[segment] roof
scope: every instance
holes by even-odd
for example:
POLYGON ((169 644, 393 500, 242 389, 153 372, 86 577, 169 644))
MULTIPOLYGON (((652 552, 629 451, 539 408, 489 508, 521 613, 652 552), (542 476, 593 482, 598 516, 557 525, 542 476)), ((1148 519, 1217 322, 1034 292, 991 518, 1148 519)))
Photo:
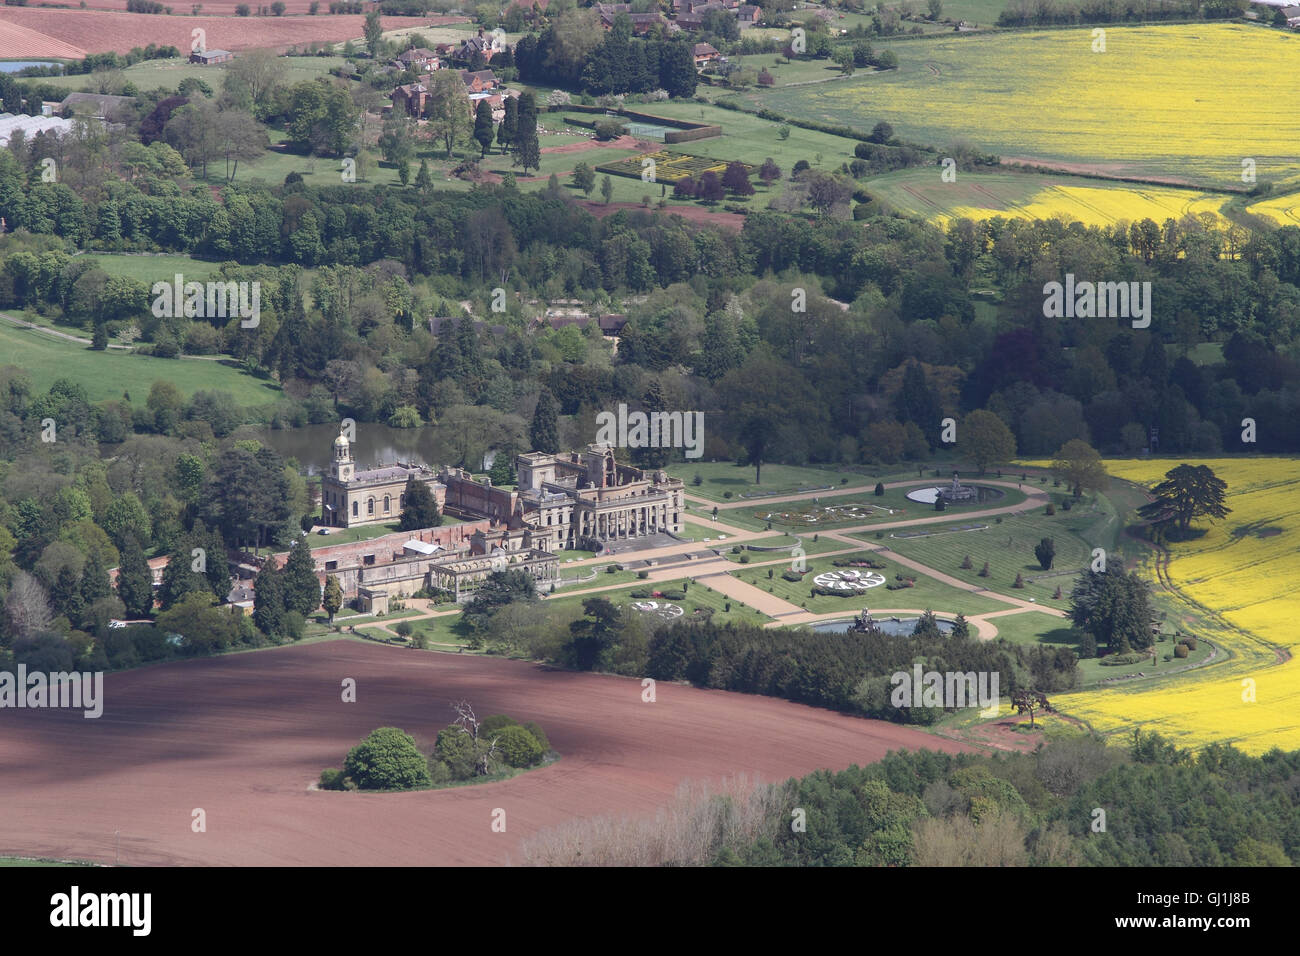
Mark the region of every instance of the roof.
POLYGON ((391 481, 423 474, 419 469, 400 466, 386 466, 382 467, 355 472, 351 483, 361 483, 375 481, 391 481))
POLYGON ((240 584, 233 587, 226 597, 226 602, 232 604, 250 602, 255 599, 255 593, 253 589, 243 584, 240 584))
POLYGON ((71 104, 82 103, 91 103, 102 106, 116 106, 133 101, 134 97, 118 95, 75 92, 67 95, 60 104, 65 107, 71 104))
POLYGON ((233 56, 233 52, 221 49, 209 49, 202 51, 196 51, 195 55, 209 58, 217 56, 233 56))
POLYGON ((439 545, 424 542, 413 539, 404 543, 403 548, 406 551, 415 552, 426 555, 433 554, 443 549, 439 545))
POLYGON ((60 134, 68 131, 73 125, 72 120, 49 116, 30 116, 5 113, 0 113, 0 147, 7 146, 12 134, 21 130, 28 141, 38 133, 53 131, 60 134))
POLYGON ((706 42, 701 42, 694 45, 693 51, 695 57, 710 55, 719 55, 718 51, 710 44, 706 42))
POLYGON ((494 72, 490 69, 475 71, 462 70, 460 73, 462 79, 466 85, 470 85, 477 79, 486 84, 496 85, 497 78, 494 72))

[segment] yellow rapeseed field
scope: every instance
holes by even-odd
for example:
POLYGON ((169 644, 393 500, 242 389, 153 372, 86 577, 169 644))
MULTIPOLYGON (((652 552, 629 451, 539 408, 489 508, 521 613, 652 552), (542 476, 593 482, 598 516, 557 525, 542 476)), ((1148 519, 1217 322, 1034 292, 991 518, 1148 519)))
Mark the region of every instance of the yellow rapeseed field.
MULTIPOLYGON (((1171 545, 1170 581, 1185 597, 1208 610, 1223 624, 1210 638, 1231 658, 1150 688, 1116 688, 1065 695, 1054 702, 1068 713, 1085 719, 1103 733, 1140 726, 1175 739, 1185 747, 1217 741, 1230 742, 1253 754, 1275 747, 1300 750, 1300 658, 1300 629, 1300 461, 1288 458, 1204 460, 1227 485, 1228 518, 1212 523, 1202 519, 1196 525, 1208 529, 1203 538, 1171 545), (1256 700, 1246 700, 1252 688, 1256 700)), ((1176 461, 1107 461, 1109 473, 1150 487, 1159 482, 1176 461)), ((1154 563, 1145 572, 1155 577, 1154 563)))
POLYGON ((1064 216, 1067 220, 1102 226, 1122 221, 1136 222, 1147 217, 1161 224, 1168 218, 1180 219, 1185 215, 1195 215, 1205 212, 1217 213, 1226 200, 1225 196, 1146 186, 1125 188, 1097 187, 1076 187, 1053 185, 1036 192, 1026 201, 1007 200, 1004 209, 975 206, 955 206, 947 216, 935 216, 935 220, 962 218, 985 219, 1000 215, 1008 218, 1043 219, 1064 216))
POLYGON ((1092 28, 939 39, 893 44, 900 70, 763 94, 791 114, 870 127, 877 120, 887 120, 906 139, 939 145, 963 139, 1005 158, 1075 163, 1097 172, 1240 187, 1243 159, 1253 159, 1259 180, 1283 182, 1300 174, 1296 148, 1300 125, 1293 107, 1295 70, 1300 60, 1300 34, 1243 24, 1203 23, 1177 25, 1105 28, 1105 52, 1095 52, 1092 28))
POLYGON ((1291 193, 1251 203, 1246 209, 1251 213, 1270 218, 1282 225, 1300 226, 1300 193, 1291 193))

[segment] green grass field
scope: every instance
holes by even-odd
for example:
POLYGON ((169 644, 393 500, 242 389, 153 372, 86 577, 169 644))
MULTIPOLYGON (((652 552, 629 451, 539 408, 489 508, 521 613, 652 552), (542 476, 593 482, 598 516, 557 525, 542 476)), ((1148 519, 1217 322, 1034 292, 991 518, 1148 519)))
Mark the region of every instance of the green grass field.
POLYGON ((160 380, 173 382, 187 398, 199 390, 222 390, 230 393, 238 404, 246 407, 270 404, 279 398, 279 387, 272 380, 262 380, 217 361, 155 358, 118 351, 95 352, 78 343, 57 339, 38 331, 19 328, 0 322, 0 355, 5 363, 20 366, 29 377, 36 391, 43 392, 58 378, 68 378, 83 384, 92 402, 122 398, 124 392, 130 393, 135 404, 142 404, 154 382, 160 380))
POLYGON ((86 257, 94 260, 99 267, 111 275, 124 276, 137 279, 149 285, 157 281, 173 281, 175 274, 181 273, 187 281, 204 281, 216 273, 219 263, 194 259, 188 256, 172 254, 156 255, 138 255, 95 253, 86 257))

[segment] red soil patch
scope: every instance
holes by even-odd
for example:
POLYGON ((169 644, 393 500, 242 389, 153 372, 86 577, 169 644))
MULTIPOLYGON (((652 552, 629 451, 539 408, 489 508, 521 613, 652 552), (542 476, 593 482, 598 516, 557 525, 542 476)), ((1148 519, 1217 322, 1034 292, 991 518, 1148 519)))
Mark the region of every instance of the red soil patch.
MULTIPOLYGON (((665 207, 666 214, 680 216, 689 221, 714 224, 738 232, 743 228, 745 217, 739 214, 706 209, 702 207, 690 205, 665 207)), ((583 200, 578 203, 598 218, 603 218, 622 209, 640 210, 645 208, 641 204, 628 202, 604 204, 593 200, 583 200)))
POLYGON ((579 152, 595 149, 610 149, 652 151, 660 148, 654 144, 644 140, 639 140, 631 136, 624 135, 608 141, 601 141, 593 139, 584 139, 573 143, 556 146, 545 147, 539 151, 543 154, 563 154, 579 152))
POLYGON ((0 717, 0 854, 113 861, 115 830, 120 830, 123 865, 423 865, 500 864, 517 857, 519 840, 564 821, 595 815, 646 817, 669 802, 683 779, 712 782, 742 772, 766 781, 872 761, 900 748, 958 751, 964 746, 920 731, 762 697, 659 684, 656 703, 643 703, 639 681, 549 670, 526 662, 428 653, 342 640, 108 674, 103 717, 87 721, 78 711, 4 709, 0 717), (377 726, 402 726, 427 750, 452 715, 448 702, 468 697, 480 715, 503 713, 540 722, 562 760, 503 782, 435 791, 367 795, 308 790, 322 768, 340 766, 347 750, 377 726), (357 703, 341 703, 341 680, 356 679, 357 703), (191 833, 191 812, 205 809, 207 833, 191 833), (491 832, 494 809, 506 810, 507 833, 491 832))
MULTIPOLYGON (((255 48, 273 48, 281 51, 292 45, 304 45, 313 41, 336 42, 362 38, 365 18, 360 15, 289 17, 235 17, 151 15, 103 11, 67 11, 25 7, 4 7, 0 9, 0 24, 7 23, 45 37, 41 42, 29 38, 20 55, 36 57, 69 57, 68 46, 90 53, 123 52, 149 44, 172 45, 183 51, 189 51, 194 28, 206 30, 206 47, 237 51, 255 48)), ((382 17, 384 30, 428 26, 429 20, 419 17, 382 17)), ((0 46, 8 57, 8 46, 0 46)))

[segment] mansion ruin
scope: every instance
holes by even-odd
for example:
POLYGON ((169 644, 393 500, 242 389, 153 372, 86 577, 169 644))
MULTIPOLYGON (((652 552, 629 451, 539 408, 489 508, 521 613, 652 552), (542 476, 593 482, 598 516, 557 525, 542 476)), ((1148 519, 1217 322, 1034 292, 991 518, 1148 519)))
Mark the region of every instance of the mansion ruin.
POLYGON ((615 461, 613 445, 592 443, 584 451, 561 454, 529 453, 516 456, 518 490, 493 485, 488 478, 478 479, 459 467, 436 472, 426 466, 403 462, 357 471, 350 441, 342 434, 334 441, 332 465, 321 484, 321 523, 340 528, 396 522, 404 509, 406 484, 411 478, 427 483, 442 512, 461 521, 457 524, 312 550, 319 576, 336 575, 346 597, 358 599, 363 608, 384 612, 390 597, 409 595, 426 588, 446 590, 459 600, 495 570, 528 570, 544 590, 558 579, 558 552, 571 549, 602 550, 605 543, 681 531, 685 506, 683 482, 659 470, 650 472, 615 461))

